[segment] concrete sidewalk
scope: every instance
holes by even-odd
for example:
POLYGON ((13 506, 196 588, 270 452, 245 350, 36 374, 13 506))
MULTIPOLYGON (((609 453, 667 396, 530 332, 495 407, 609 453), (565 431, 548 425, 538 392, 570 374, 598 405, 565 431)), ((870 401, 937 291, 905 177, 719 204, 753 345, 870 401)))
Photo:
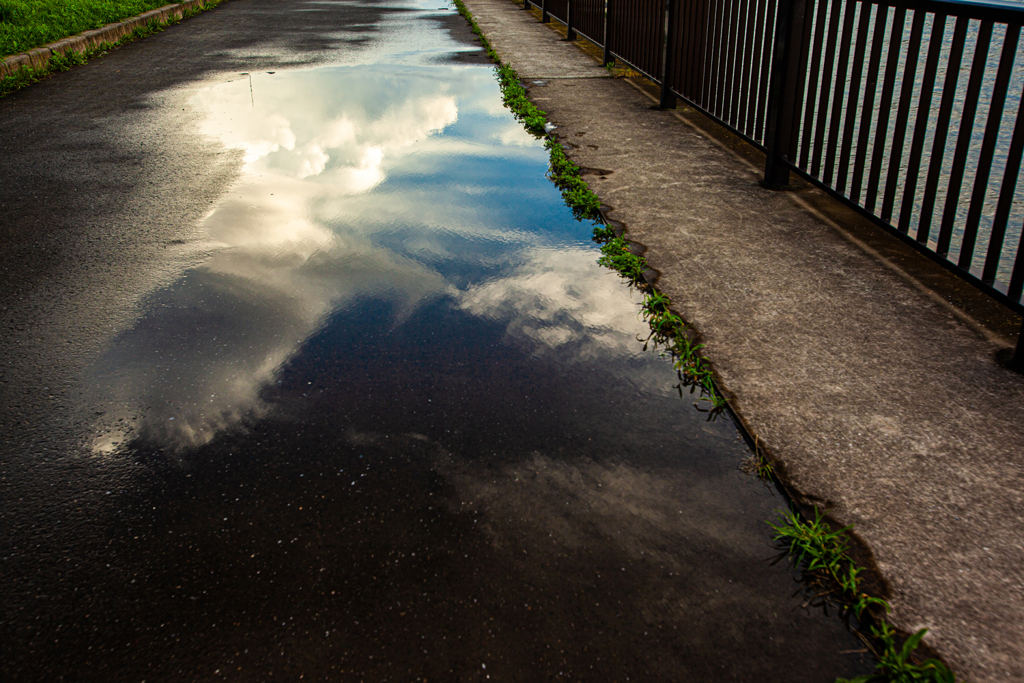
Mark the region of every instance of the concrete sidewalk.
POLYGON ((929 287, 947 277, 923 258, 905 253, 883 234, 874 249, 859 228, 835 222, 812 205, 823 205, 824 195, 809 189, 791 195, 761 189, 757 169, 726 141, 692 127, 682 114, 651 109, 657 102, 637 84, 613 78, 590 56, 509 0, 464 0, 501 58, 517 69, 535 102, 547 112, 571 158, 587 170, 587 181, 627 229, 628 237, 647 246, 646 259, 662 274, 659 286, 704 339, 719 380, 741 418, 779 464, 782 476, 804 502, 826 508, 840 524, 854 524, 888 586, 893 623, 908 632, 930 628, 926 642, 952 665, 958 676, 977 683, 1024 679, 1024 377, 1001 367, 994 359, 1015 341, 1008 332, 1021 323, 1009 314, 989 325, 984 302, 966 312, 946 302, 948 291, 929 287))

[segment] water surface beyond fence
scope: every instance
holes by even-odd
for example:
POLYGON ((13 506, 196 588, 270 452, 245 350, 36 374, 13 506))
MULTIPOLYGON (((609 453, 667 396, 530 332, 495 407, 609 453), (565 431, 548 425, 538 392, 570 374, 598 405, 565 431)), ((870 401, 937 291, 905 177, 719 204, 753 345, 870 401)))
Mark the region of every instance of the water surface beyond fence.
POLYGON ((621 60, 663 86, 663 102, 672 106, 677 95, 768 154, 766 183, 781 187, 793 171, 890 230, 1020 313, 1024 279, 1024 251, 1020 247, 1024 210, 1024 185, 1018 182, 1024 139, 1022 110, 1024 47, 1019 38, 1024 15, 1022 2, 984 2, 817 0, 543 0, 544 11, 604 48, 607 60, 621 60))

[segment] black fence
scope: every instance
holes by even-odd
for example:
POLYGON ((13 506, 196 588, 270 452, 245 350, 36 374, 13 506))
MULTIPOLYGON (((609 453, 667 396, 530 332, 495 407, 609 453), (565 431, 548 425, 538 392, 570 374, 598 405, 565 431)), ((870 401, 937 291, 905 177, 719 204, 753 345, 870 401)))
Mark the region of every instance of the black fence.
MULTIPOLYGON (((580 34, 604 49, 606 64, 618 59, 662 86, 662 106, 674 107, 677 96, 766 153, 765 185, 784 188, 792 172, 821 188, 1023 315, 1024 242, 1024 186, 1018 182, 1024 145, 1024 45, 1020 40, 1024 3, 949 0, 526 0, 523 7, 540 6, 544 15, 567 25, 571 39, 580 34)), ((1015 357, 1024 363, 1024 333, 1015 357)))

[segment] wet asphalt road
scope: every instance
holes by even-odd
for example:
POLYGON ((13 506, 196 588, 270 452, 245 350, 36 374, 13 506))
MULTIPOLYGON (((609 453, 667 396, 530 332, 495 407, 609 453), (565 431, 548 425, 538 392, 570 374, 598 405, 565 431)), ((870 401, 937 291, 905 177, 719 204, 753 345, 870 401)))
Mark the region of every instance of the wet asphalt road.
POLYGON ((452 177, 524 189, 490 205, 492 235, 446 227, 424 238, 412 217, 432 225, 454 220, 430 206, 454 206, 479 192, 457 185, 432 185, 414 159, 380 187, 420 192, 402 217, 380 218, 398 199, 368 205, 354 223, 371 226, 360 252, 336 217, 330 249, 319 244, 296 271, 273 266, 238 279, 238 263, 295 262, 297 252, 249 253, 220 239, 247 209, 271 211, 254 193, 286 186, 260 185, 232 123, 215 124, 225 143, 211 140, 200 102, 271 92, 285 106, 303 90, 369 101, 376 81, 396 100, 363 105, 362 130, 396 110, 419 122, 440 111, 443 120, 414 141, 364 146, 361 152, 435 142, 446 129, 453 148, 468 145, 473 121, 504 122, 489 75, 457 68, 486 63, 459 15, 425 4, 231 0, 220 8, 0 101, 0 253, 2 484, 3 675, 5 680, 588 680, 821 681, 870 669, 837 619, 806 609, 792 570, 767 562, 774 554, 763 522, 782 502, 737 469, 746 452, 730 424, 706 421, 673 393, 671 368, 640 348, 633 305, 612 274, 595 271, 585 226, 571 221, 543 174, 543 150, 518 130, 502 129, 519 157, 494 163, 450 153, 452 177), (194 396, 226 393, 252 377, 255 395, 203 411, 194 396), (463 93, 456 116, 442 106, 459 87, 491 97, 481 104, 463 93), (293 299, 267 284, 286 271, 299 291, 293 299), (579 322, 620 310, 622 324, 579 322), (553 274, 563 275, 556 294, 540 294, 553 274), (198 367, 235 369, 235 373, 199 375, 198 367), (374 63, 417 63, 375 73, 374 63), (310 68, 355 65, 359 70, 316 72, 310 68), (586 309, 587 293, 609 297, 586 309))

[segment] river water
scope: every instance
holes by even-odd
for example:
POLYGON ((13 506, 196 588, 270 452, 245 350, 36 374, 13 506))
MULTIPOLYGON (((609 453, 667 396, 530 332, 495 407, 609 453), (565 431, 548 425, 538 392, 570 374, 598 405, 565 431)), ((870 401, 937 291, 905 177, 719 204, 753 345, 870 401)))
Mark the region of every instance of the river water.
POLYGON ((186 96, 207 145, 237 155, 240 174, 199 225, 205 259, 147 295, 135 321, 115 334, 86 372, 81 403, 94 418, 76 461, 90 484, 71 494, 36 481, 12 484, 73 526, 75 533, 50 532, 7 553, 4 569, 32 578, 33 596, 18 592, 6 610, 4 669, 9 680, 581 680, 826 681, 865 672, 873 665, 838 618, 807 606, 796 572, 775 558, 767 525, 784 501, 739 469, 748 452, 733 425, 694 409, 667 360, 643 348, 637 298, 614 273, 599 267, 589 224, 575 221, 546 177, 547 153, 504 109, 492 70, 468 42, 468 31, 450 33, 427 19, 444 10, 403 6, 335 65, 220 74, 186 96))

